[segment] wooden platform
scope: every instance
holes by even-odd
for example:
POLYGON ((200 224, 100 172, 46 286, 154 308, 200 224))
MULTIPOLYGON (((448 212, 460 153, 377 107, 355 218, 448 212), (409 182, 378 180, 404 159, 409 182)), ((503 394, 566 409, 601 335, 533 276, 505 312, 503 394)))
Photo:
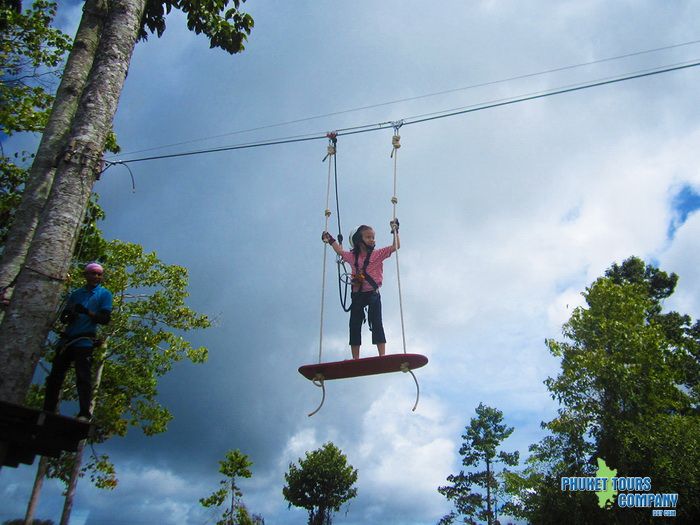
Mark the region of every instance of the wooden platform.
POLYGON ((427 364, 428 358, 419 354, 399 353, 365 358, 305 365, 298 369, 300 373, 310 380, 318 379, 329 380, 395 372, 419 368, 427 364))
POLYGON ((40 410, 0 401, 0 466, 16 467, 20 464, 32 465, 36 455, 40 455, 56 457, 63 451, 75 452, 80 441, 88 437, 91 427, 90 423, 78 420, 74 418, 48 413, 40 410))

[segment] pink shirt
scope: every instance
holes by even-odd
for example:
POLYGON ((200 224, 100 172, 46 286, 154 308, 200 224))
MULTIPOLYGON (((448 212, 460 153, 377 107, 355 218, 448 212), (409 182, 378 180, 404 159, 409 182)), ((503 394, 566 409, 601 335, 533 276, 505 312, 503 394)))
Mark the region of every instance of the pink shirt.
MULTIPOLYGON (((394 250, 392 246, 382 248, 373 250, 371 254, 369 263, 366 272, 376 283, 378 287, 381 287, 383 278, 383 261, 391 256, 394 250)), ((341 255, 342 259, 351 265, 353 276, 356 272, 355 263, 355 254, 351 251, 343 251, 341 255)), ((361 252, 358 257, 358 271, 361 273, 364 266, 366 255, 361 252)), ((364 279, 360 291, 372 291, 373 287, 364 279)))

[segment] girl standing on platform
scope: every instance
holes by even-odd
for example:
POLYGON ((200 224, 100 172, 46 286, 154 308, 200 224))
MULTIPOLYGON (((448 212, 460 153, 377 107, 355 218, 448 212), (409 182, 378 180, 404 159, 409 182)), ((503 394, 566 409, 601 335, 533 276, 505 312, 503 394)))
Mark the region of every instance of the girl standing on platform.
POLYGON ((322 240, 330 245, 339 256, 353 267, 350 318, 349 325, 351 350, 353 359, 359 359, 361 340, 361 328, 365 318, 365 308, 368 309, 367 317, 370 330, 372 334, 372 343, 376 345, 380 356, 385 355, 385 346, 386 340, 382 322, 381 299, 379 292, 383 278, 383 261, 390 257, 392 253, 400 248, 399 229, 399 222, 397 218, 390 222, 391 229, 394 239, 393 245, 375 250, 375 232, 370 226, 361 225, 351 237, 352 251, 344 251, 341 244, 336 241, 329 232, 323 232, 322 240))

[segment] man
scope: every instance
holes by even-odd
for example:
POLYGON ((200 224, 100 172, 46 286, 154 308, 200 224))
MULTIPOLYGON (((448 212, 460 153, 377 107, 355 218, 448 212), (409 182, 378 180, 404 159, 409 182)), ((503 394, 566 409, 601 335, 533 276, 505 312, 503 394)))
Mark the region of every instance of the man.
POLYGON ((67 326, 59 341, 51 371, 46 381, 46 390, 44 404, 44 411, 56 412, 59 399, 59 393, 70 364, 74 362, 80 409, 77 418, 83 420, 91 420, 91 373, 92 355, 95 344, 97 324, 109 324, 112 308, 112 293, 101 285, 105 269, 100 264, 93 262, 85 267, 86 286, 72 292, 61 315, 61 319, 67 326))

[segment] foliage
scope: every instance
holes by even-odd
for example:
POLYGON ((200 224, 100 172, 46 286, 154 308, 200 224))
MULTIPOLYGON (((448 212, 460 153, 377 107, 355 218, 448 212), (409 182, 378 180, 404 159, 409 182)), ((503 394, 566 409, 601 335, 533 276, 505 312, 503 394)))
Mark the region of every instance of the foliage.
POLYGON ((233 7, 226 9, 232 0, 207 0, 203 1, 187 0, 148 0, 144 20, 144 27, 141 31, 140 38, 147 39, 146 27, 160 38, 166 29, 165 16, 174 8, 182 10, 187 16, 187 27, 197 34, 204 33, 209 39, 211 48, 218 47, 232 54, 241 52, 254 24, 253 18, 249 15, 238 10, 240 6, 246 0, 233 0, 233 7))
MULTIPOLYGON (((550 352, 561 359, 561 372, 544 383, 561 406, 556 419, 542 425, 553 433, 529 449, 533 454, 524 473, 510 477, 510 485, 517 497, 519 516, 540 523, 547 514, 554 523, 558 519, 582 523, 613 519, 601 515, 593 493, 562 493, 556 485, 559 477, 594 475, 596 458, 601 458, 621 476, 650 476, 653 492, 677 492, 683 504, 678 509, 678 518, 692 521, 700 515, 700 400, 698 379, 700 375, 700 324, 676 312, 662 313, 662 301, 673 293, 678 278, 631 257, 619 265, 614 265, 585 291, 586 307, 577 308, 563 328, 565 341, 547 341, 550 352)), ((630 520, 645 517, 634 510, 614 507, 612 513, 630 520)))
MULTIPOLYGON (((18 132, 32 132, 41 131, 46 123, 53 100, 53 91, 57 80, 60 76, 60 66, 66 53, 71 48, 68 36, 50 26, 56 14, 56 2, 48 0, 36 0, 30 8, 22 12, 21 5, 13 5, 9 2, 0 2, 0 134, 11 135, 18 132)), ((21 197, 21 192, 27 175, 23 166, 33 157, 26 153, 17 153, 8 158, 3 152, 0 156, 0 246, 4 245, 7 232, 21 197)))
MULTIPOLYGON (((0 155, 0 247, 4 246, 8 231, 16 210, 21 199, 21 194, 27 175, 27 171, 19 166, 9 158, 4 156, 0 155)), ((16 160, 20 155, 15 155, 16 160)))
POLYGON ((332 514, 340 509, 341 505, 357 495, 357 489, 353 488, 358 476, 357 470, 347 463, 347 458, 332 442, 328 442, 319 449, 307 453, 304 459, 299 458, 299 465, 290 464, 289 470, 285 475, 286 484, 283 489, 283 495, 289 503, 289 507, 294 506, 306 509, 309 514, 308 525, 325 525, 331 523, 332 514))
MULTIPOLYGON (((106 343, 102 348, 96 349, 94 369, 103 361, 104 365, 94 416, 98 431, 92 438, 93 442, 100 443, 115 435, 124 436, 130 427, 137 426, 148 436, 166 431, 172 414, 157 401, 157 379, 172 369, 173 363, 186 359, 198 364, 207 360, 207 348, 194 348, 180 333, 210 327, 210 321, 206 316, 196 313, 184 304, 187 297, 187 270, 180 266, 164 264, 154 253, 144 253, 141 246, 116 240, 105 242, 97 229, 93 236, 84 231, 82 250, 84 260, 100 259, 105 266, 105 285, 114 295, 114 309, 111 322, 101 330, 100 336, 106 343), (102 250, 96 257, 95 249, 102 250)), ((114 468, 106 455, 92 458, 83 470, 91 472, 91 480, 100 488, 114 488, 117 482, 114 468)), ((72 455, 67 454, 50 463, 49 476, 68 481, 72 467, 72 455)), ((64 383, 63 399, 74 399, 76 394, 69 376, 64 383)), ((81 285, 82 269, 76 263, 70 283, 75 286, 81 285)), ((97 208, 93 215, 98 216, 102 212, 97 208)))
POLYGON ((207 497, 199 500, 201 505, 208 508, 222 506, 230 493, 231 497, 231 503, 217 522, 217 525, 227 525, 235 523, 239 525, 264 525, 264 520, 259 516, 251 516, 241 500, 242 492, 235 482, 237 477, 249 478, 253 475, 250 469, 252 465, 247 456, 238 450, 227 451, 224 460, 220 461, 219 472, 226 477, 220 481, 220 488, 207 497))
POLYGON ((70 48, 70 37, 50 26, 56 14, 57 2, 50 0, 35 0, 32 7, 23 12, 13 9, 3 2, 0 7, 0 132, 9 135, 19 131, 41 131, 45 125, 53 100, 52 95, 56 80, 60 75, 60 67, 66 53, 70 48))
POLYGON ((519 453, 499 451, 499 445, 512 434, 514 428, 503 424, 503 412, 480 403, 476 410, 477 417, 471 419, 462 436, 463 443, 459 450, 463 467, 485 467, 484 471, 468 472, 461 470, 459 474, 447 476, 451 485, 439 487, 438 491, 454 504, 455 510, 441 519, 440 524, 450 524, 458 517, 462 517, 464 523, 475 524, 480 520, 486 520, 489 524, 494 522, 498 510, 496 494, 502 491, 494 467, 498 463, 513 466, 518 465, 519 453), (473 491, 473 486, 479 487, 487 493, 473 491))

